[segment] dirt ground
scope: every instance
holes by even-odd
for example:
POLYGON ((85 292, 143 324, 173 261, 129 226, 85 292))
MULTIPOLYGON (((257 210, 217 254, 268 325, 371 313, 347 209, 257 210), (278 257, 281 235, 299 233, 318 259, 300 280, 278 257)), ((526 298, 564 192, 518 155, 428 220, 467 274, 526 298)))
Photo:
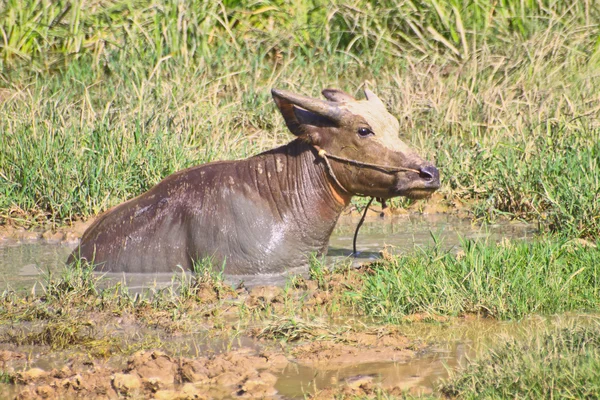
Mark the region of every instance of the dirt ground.
POLYGON ((299 398, 332 399, 376 396, 381 389, 389 393, 402 393, 408 389, 420 392, 429 390, 419 385, 407 385, 404 380, 379 379, 377 375, 368 372, 371 364, 392 366, 406 364, 424 349, 424 345, 403 335, 398 327, 373 324, 362 321, 352 324, 347 321, 355 319, 339 307, 339 296, 349 285, 357 284, 359 274, 368 272, 368 268, 327 274, 319 281, 298 278, 285 289, 273 286, 260 286, 252 288, 225 289, 217 284, 205 282, 196 287, 196 297, 176 308, 148 303, 128 308, 118 306, 118 297, 102 301, 93 295, 53 302, 40 297, 4 299, 3 308, 11 322, 0 325, 0 389, 5 398, 26 399, 82 398, 89 399, 140 398, 171 399, 299 398), (179 344, 195 336, 195 350, 182 352, 179 344), (313 374, 328 376, 328 382, 310 385, 313 374), (305 370, 302 383, 292 377, 302 375, 298 370, 305 370), (209 342, 221 344, 218 350, 210 349, 209 342), (161 338, 152 341, 148 331, 161 338), (52 348, 65 342, 63 349, 52 348), (294 395, 282 395, 286 390, 294 395), (199 340, 197 332, 204 332, 199 340))
MULTIPOLYGON (((403 378, 385 378, 369 372, 369 365, 390 366, 407 364, 425 349, 425 345, 403 335, 398 328, 359 321, 340 305, 341 294, 349 287, 360 284, 359 274, 369 273, 369 266, 357 270, 327 274, 316 281, 299 277, 287 288, 270 286, 230 289, 206 281, 194 287, 196 299, 180 305, 155 306, 150 303, 122 306, 118 297, 100 301, 93 295, 84 295, 76 300, 62 300, 57 304, 35 297, 4 299, 3 310, 9 317, 0 326, 0 391, 4 398, 29 399, 79 398, 92 399, 134 398, 177 399, 293 398, 338 399, 359 397, 374 398, 384 390, 387 394, 428 393, 432 390, 420 384, 414 375, 409 383, 403 378), (235 344, 208 352, 204 343, 194 352, 174 351, 168 342, 176 342, 201 330, 209 342, 218 337, 235 344), (154 329, 161 337, 156 343, 144 336, 148 329, 154 329), (54 348, 54 342, 62 340, 75 344, 59 351, 54 348), (317 385, 311 374, 327 376, 326 381, 317 385), (305 382, 300 385, 293 377, 303 371, 305 382), (127 347, 120 342, 124 333, 129 335, 127 347), (294 395, 284 394, 291 384, 299 386, 290 391, 294 395)), ((76 243, 93 219, 54 229, 27 229, 9 224, 0 226, 0 241, 25 242, 39 240, 58 243, 76 243)), ((425 204, 414 205, 427 213, 445 213, 449 209, 441 195, 425 204)), ((407 211, 387 208, 384 213, 401 214, 407 211)), ((370 213, 379 214, 383 211, 377 205, 370 213)))
MULTIPOLYGON (((29 368, 10 374, 13 384, 8 391, 17 399, 80 398, 116 398, 197 399, 254 398, 276 399, 281 398, 276 387, 278 377, 289 364, 308 365, 327 369, 372 362, 405 362, 414 357, 414 350, 407 348, 409 341, 399 336, 387 336, 379 339, 374 335, 365 335, 352 343, 342 343, 331 340, 306 343, 295 347, 290 354, 278 351, 257 352, 254 348, 244 347, 214 355, 195 357, 173 357, 160 350, 145 350, 134 353, 121 367, 115 367, 102 360, 69 360, 64 367, 47 370, 39 368, 29 368)), ((331 398, 342 395, 373 395, 377 386, 372 376, 365 375, 352 378, 315 393, 307 392, 314 398, 331 398)), ((23 352, 3 351, 0 355, 5 368, 23 363, 27 357, 23 352)))
MULTIPOLYGON (((307 336, 279 346, 274 338, 253 338, 260 346, 245 346, 221 352, 190 357, 169 355, 167 351, 157 349, 141 350, 127 357, 96 357, 75 353, 65 360, 62 367, 47 368, 33 367, 32 354, 11 350, 0 351, 0 366, 8 383, 0 386, 8 398, 25 399, 83 398, 89 399, 143 398, 166 399, 224 399, 247 398, 276 399, 287 398, 281 396, 277 384, 280 377, 297 368, 307 367, 315 371, 333 371, 375 363, 405 363, 411 360, 419 350, 419 346, 398 332, 370 330, 363 332, 348 332, 339 335, 320 333, 326 340, 307 336)), ((383 387, 390 393, 401 393, 406 389, 405 382, 386 382, 384 387, 371 374, 357 374, 338 380, 332 380, 330 386, 315 390, 309 387, 305 389, 305 395, 315 399, 342 398, 359 395, 370 397, 383 387)), ((51 350, 41 347, 41 352, 49 356, 53 354, 51 350)), ((255 330, 257 337, 264 331, 255 330)))

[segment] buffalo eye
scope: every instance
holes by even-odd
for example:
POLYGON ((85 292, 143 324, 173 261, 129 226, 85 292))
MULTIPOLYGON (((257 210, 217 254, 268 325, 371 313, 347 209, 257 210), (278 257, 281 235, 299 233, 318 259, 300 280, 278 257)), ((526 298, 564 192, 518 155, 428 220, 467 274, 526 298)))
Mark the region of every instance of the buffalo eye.
POLYGON ((362 127, 358 129, 358 135, 361 137, 367 137, 375 134, 368 128, 362 127))

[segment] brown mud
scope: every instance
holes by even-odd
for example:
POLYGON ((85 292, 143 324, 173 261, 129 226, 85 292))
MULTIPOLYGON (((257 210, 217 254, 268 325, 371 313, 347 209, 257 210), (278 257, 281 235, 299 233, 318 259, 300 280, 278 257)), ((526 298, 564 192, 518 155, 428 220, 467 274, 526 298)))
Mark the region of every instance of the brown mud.
MULTIPOLYGON (((375 398, 382 395, 431 394, 433 385, 426 375, 432 373, 429 361, 412 369, 409 365, 430 352, 430 346, 416 336, 406 334, 403 327, 385 325, 359 317, 344 299, 350 289, 360 290, 362 275, 371 273, 370 265, 357 268, 338 266, 334 272, 324 268, 310 279, 298 276, 289 279, 286 286, 231 287, 209 275, 198 278, 183 291, 155 290, 152 298, 134 297, 115 282, 114 292, 85 284, 61 283, 54 287, 60 292, 6 293, 0 300, 0 391, 4 397, 23 399, 69 398, 152 398, 169 399, 256 398, 279 399, 312 397, 316 399, 375 398)), ((9 224, 0 226, 0 243, 18 244, 42 240, 52 243, 76 243, 92 220, 52 229, 27 229, 9 224)), ((429 202, 410 205, 409 210, 373 207, 369 214, 442 213, 460 213, 465 210, 437 195, 429 202)), ((416 315, 407 319, 415 321, 432 317, 416 315)), ((358 216, 360 210, 348 209, 349 215, 358 216)))
MULTIPOLYGON (((219 282, 202 279, 191 287, 185 295, 127 302, 117 291, 114 296, 80 290, 66 291, 58 296, 3 296, 0 305, 0 391, 2 398, 28 399, 77 398, 235 399, 239 398, 304 399, 402 398, 409 395, 435 395, 436 379, 445 376, 446 366, 454 367, 467 352, 458 349, 458 358, 446 357, 436 349, 436 340, 449 337, 444 327, 465 325, 478 336, 502 330, 497 322, 469 315, 426 324, 386 325, 360 317, 344 304, 344 292, 351 286, 359 289, 361 275, 371 273, 371 267, 367 265, 361 268, 325 271, 313 280, 298 277, 285 287, 258 286, 249 290, 241 287, 234 290, 219 282)), ((413 320, 418 321, 425 316, 415 315, 413 320)))
POLYGON ((11 243, 24 243, 38 241, 42 240, 49 243, 55 243, 72 244, 77 243, 87 228, 95 220, 91 218, 85 221, 78 221, 58 227, 53 227, 46 224, 24 226, 7 220, 4 224, 0 224, 0 243, 6 242, 11 243))
POLYGON ((2 377, 1 391, 10 398, 25 399, 70 398, 123 398, 193 399, 262 398, 270 399, 293 398, 343 398, 347 396, 374 396, 381 389, 393 394, 407 390, 405 377, 383 383, 377 377, 365 373, 373 363, 390 368, 408 363, 427 348, 419 340, 407 338, 399 328, 348 318, 352 311, 343 307, 343 292, 351 285, 360 285, 359 274, 368 273, 368 268, 323 273, 317 281, 298 277, 286 288, 266 286, 233 290, 217 282, 201 281, 194 285, 187 297, 181 295, 163 303, 145 301, 123 305, 119 297, 99 299, 97 295, 77 292, 68 293, 59 299, 44 297, 4 297, 0 308, 4 322, 0 327, 0 358, 2 377), (299 370, 330 376, 328 382, 304 386, 285 377, 299 370))
POLYGON ((48 371, 38 368, 32 368, 13 374, 11 378, 15 384, 15 397, 19 399, 38 398, 122 398, 191 399, 234 398, 274 398, 277 392, 274 387, 277 377, 272 373, 286 366, 288 359, 267 353, 256 354, 252 349, 241 348, 227 353, 212 356, 192 358, 182 357, 172 357, 159 350, 139 351, 128 358, 126 365, 120 368, 115 368, 102 361, 70 362, 62 368, 48 371))

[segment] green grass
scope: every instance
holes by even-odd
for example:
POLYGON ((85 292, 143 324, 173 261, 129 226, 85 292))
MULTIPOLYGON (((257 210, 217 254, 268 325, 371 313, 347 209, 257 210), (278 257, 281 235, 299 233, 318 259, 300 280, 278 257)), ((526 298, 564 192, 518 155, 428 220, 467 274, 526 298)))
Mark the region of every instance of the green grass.
POLYGON ((400 120, 402 132, 426 158, 435 159, 442 172, 442 192, 449 201, 465 201, 475 217, 492 219, 500 215, 540 222, 546 228, 573 237, 599 237, 600 188, 598 166, 600 82, 600 8, 593 2, 526 1, 474 2, 457 1, 385 2, 308 0, 293 4, 280 1, 169 2, 162 0, 112 0, 104 2, 54 2, 5 0, 0 9, 0 180, 0 224, 67 223, 75 219, 90 217, 146 190, 176 170, 213 160, 246 157, 291 139, 268 94, 271 87, 283 87, 316 96, 323 87, 337 86, 357 95, 364 81, 378 92, 400 120))
POLYGON ((596 247, 590 247, 560 239, 548 238, 531 243, 507 242, 500 245, 470 242, 463 242, 463 251, 457 254, 435 247, 389 258, 372 264, 370 268, 374 272, 364 275, 362 286, 348 293, 352 301, 364 314, 395 322, 400 321, 407 315, 418 313, 457 316, 472 313, 502 319, 514 319, 533 314, 552 314, 573 311, 584 311, 597 312, 600 308, 600 250, 596 247))
POLYGON ((441 385, 441 392, 453 398, 464 399, 490 399, 513 398, 531 399, 548 398, 567 398, 572 399, 597 398, 600 391, 600 330, 597 323, 592 325, 551 330, 545 334, 522 340, 512 340, 481 357, 470 362, 468 366, 451 373, 450 379, 441 385))

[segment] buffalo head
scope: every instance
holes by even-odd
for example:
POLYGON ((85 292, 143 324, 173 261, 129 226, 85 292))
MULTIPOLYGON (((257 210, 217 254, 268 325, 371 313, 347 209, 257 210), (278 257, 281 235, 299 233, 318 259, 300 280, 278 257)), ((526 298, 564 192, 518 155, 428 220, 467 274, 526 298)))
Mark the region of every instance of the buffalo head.
POLYGON ((387 111, 382 101, 371 90, 365 89, 366 100, 357 100, 352 96, 340 90, 326 89, 322 92, 327 100, 314 99, 286 91, 273 89, 272 95, 291 132, 320 150, 322 156, 331 155, 327 162, 329 171, 340 197, 348 199, 353 195, 364 195, 386 199, 398 196, 404 196, 415 199, 425 198, 440 187, 439 170, 431 163, 424 160, 412 149, 399 138, 399 121, 387 111))

